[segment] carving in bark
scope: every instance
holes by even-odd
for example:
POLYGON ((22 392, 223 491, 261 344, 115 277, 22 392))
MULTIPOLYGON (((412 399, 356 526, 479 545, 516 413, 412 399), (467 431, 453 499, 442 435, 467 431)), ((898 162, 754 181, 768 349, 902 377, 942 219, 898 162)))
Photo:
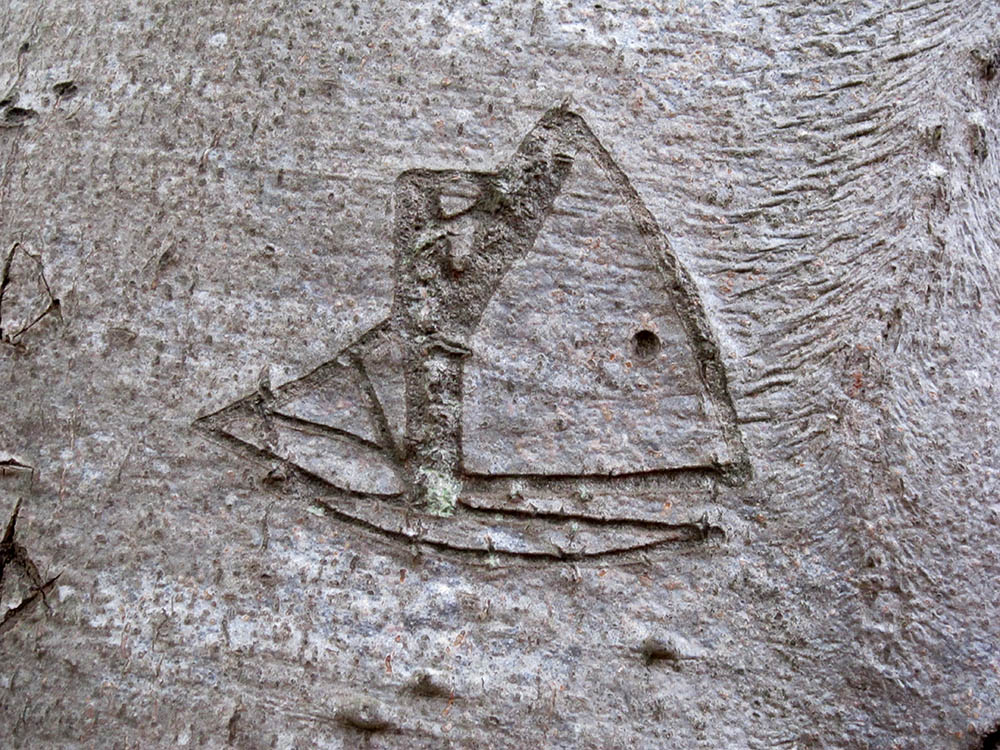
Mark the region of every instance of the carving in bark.
POLYGON ((415 540, 452 551, 569 559, 647 552, 668 543, 699 541, 723 531, 716 484, 739 485, 750 470, 715 340, 693 284, 627 178, 580 116, 559 106, 547 112, 522 141, 513 157, 495 172, 411 170, 397 178, 395 194, 395 289, 390 315, 312 373, 275 390, 264 384, 252 395, 199 420, 199 425, 243 454, 284 462, 293 471, 281 484, 308 493, 328 487, 316 500, 334 517, 405 540, 415 540), (560 290, 560 277, 573 277, 569 294, 560 290))

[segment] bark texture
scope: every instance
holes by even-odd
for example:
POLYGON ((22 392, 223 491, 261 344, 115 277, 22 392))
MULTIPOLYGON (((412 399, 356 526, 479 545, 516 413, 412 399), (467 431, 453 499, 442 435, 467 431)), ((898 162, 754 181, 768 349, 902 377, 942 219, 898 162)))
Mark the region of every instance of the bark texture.
MULTIPOLYGON (((587 2, 487 3, 5 2, 0 6, 0 494, 5 532, 0 548, 0 737, 5 747, 978 748, 1000 719, 1000 499, 997 386, 1000 375, 1000 17, 994 2, 587 2), (347 384, 329 405, 306 377, 357 367, 349 347, 392 315, 400 277, 400 175, 498 175, 553 107, 578 114, 654 222, 686 288, 660 318, 696 299, 705 326, 669 329, 695 356, 681 397, 707 387, 705 421, 723 384, 734 415, 721 417, 726 445, 745 448, 750 469, 734 479, 704 445, 654 518, 644 478, 609 478, 634 503, 615 517, 610 556, 587 556, 583 542, 612 501, 575 478, 588 473, 590 450, 571 428, 564 451, 537 438, 562 426, 540 381, 526 321, 574 320, 550 306, 598 298, 600 249, 560 256, 605 190, 569 187, 552 202, 570 229, 540 232, 538 266, 506 275, 512 301, 479 330, 444 339, 440 403, 419 420, 374 420, 360 405, 409 365, 398 348, 379 355, 386 379, 347 384), (440 418, 471 467, 567 465, 550 478, 475 480, 454 517, 388 516, 359 488, 324 489, 303 450, 266 435, 248 457, 198 426, 231 405, 253 406, 268 429, 343 430, 379 449, 440 418), (480 550, 452 551, 463 512, 476 520, 464 538, 482 540, 483 519, 517 514, 524 529, 562 524, 540 542, 489 540, 480 550), (472 357, 473 385, 458 389, 454 357, 472 357), (649 540, 649 553, 615 556, 631 538, 649 540), (506 362, 495 342, 525 334, 506 362), (458 393, 484 414, 450 410, 458 393), (514 409, 509 425, 488 415, 514 409)), ((629 339, 631 372, 604 363, 587 393, 634 374, 644 359, 675 356, 665 333, 629 339)), ((460 221, 434 241, 457 274, 480 255, 463 253, 460 221)), ((442 489, 462 464, 416 440, 417 469, 443 472, 442 489)), ((626 304, 550 330, 586 346, 592 322, 633 313, 626 304)), ((476 196, 461 186, 440 198, 441 221, 476 196)), ((611 474, 631 449, 593 436, 611 474)), ((623 290, 645 265, 607 260, 623 290)), ((372 480, 345 457, 331 483, 372 480)), ((570 427, 589 420, 583 400, 565 409, 570 427)), ((575 347, 537 338, 549 358, 575 347)), ((415 478, 388 473, 379 493, 415 478)), ((604 229, 621 239, 610 205, 604 229)))

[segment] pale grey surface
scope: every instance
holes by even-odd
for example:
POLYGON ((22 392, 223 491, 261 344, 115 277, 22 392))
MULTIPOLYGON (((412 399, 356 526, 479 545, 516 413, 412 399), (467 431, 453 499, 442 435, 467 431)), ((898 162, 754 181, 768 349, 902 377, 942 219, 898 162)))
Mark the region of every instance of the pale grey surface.
MULTIPOLYGON (((15 243, 39 258, 59 309, 0 350, 0 453, 36 469, 29 487, 21 469, 0 475, 5 504, 24 497, 17 535, 45 578, 62 572, 50 595, 0 633, 0 730, 8 747, 361 747, 969 747, 1000 718, 997 532, 998 231, 998 38, 995 2, 570 4, 288 4, 7 2, 0 13, 0 93, 17 97, 0 108, 0 135, 0 255, 15 243), (700 289, 724 362, 756 478, 713 499, 730 537, 629 566, 474 563, 415 551, 340 523, 306 501, 287 502, 262 480, 272 467, 243 462, 191 428, 195 418, 255 391, 265 366, 275 387, 309 373, 386 314, 392 293, 392 185, 411 167, 490 170, 509 156, 544 111, 568 96, 629 177, 700 289)), ((5 292, 3 334, 11 335, 50 304, 28 262, 5 292)), ((15 606, 29 589, 17 570, 5 575, 2 606, 15 606)))

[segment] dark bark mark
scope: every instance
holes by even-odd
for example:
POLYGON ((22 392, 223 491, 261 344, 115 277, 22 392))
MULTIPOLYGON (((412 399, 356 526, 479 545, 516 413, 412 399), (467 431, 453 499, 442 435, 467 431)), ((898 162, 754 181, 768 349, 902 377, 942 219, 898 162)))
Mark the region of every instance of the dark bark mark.
POLYGON ((1000 49, 988 50, 974 49, 970 53, 976 66, 976 71, 979 78, 985 82, 992 82, 1000 69, 1000 49))
POLYGON ((33 610, 39 600, 45 602, 45 597, 49 593, 61 574, 57 575, 35 588, 31 594, 22 600, 20 604, 7 612, 0 621, 0 635, 2 635, 12 628, 21 617, 33 610))
POLYGON ((44 272, 44 266, 40 257, 22 249, 19 242, 14 242, 11 247, 0 270, 0 342, 17 345, 20 337, 52 312, 61 318, 61 301, 53 295, 44 272), (11 269, 18 249, 37 266, 38 277, 41 281, 48 299, 48 305, 30 321, 25 323, 17 330, 9 334, 4 334, 2 305, 4 293, 11 282, 11 269))
POLYGON ((16 107, 9 107, 4 116, 6 123, 14 125, 19 125, 33 118, 37 117, 38 113, 35 109, 16 107))
POLYGON ((10 274, 15 252, 19 246, 19 242, 14 242, 8 252, 1 270, 0 271, 0 339, 3 335, 3 324, 2 307, 3 297, 6 290, 10 283, 10 274))
POLYGON ((395 725, 380 705, 371 700, 358 700, 347 704, 338 709, 335 716, 337 723, 368 733, 381 732, 392 729, 395 725))
POLYGON ((57 83, 53 86, 53 91, 60 99, 67 99, 72 97, 80 90, 73 80, 68 80, 57 83))
POLYGON ((395 457, 400 464, 404 463, 406 448, 405 444, 398 444, 392 433, 385 407, 379 398, 371 377, 359 353, 352 351, 350 355, 351 360, 360 375, 359 385, 372 407, 372 412, 374 416, 375 427, 381 441, 392 450, 395 457))
POLYGON ((981 750, 996 750, 1000 749, 1000 723, 995 728, 983 736, 981 745, 980 746, 981 750))
POLYGON ((971 124, 968 132, 971 154, 979 162, 983 162, 986 158, 988 154, 988 148, 986 136, 986 132, 982 125, 976 124, 971 124))
POLYGON ((284 425, 292 429, 302 432, 322 435, 327 434, 335 435, 347 441, 357 443, 364 447, 375 450, 380 450, 386 446, 366 439, 347 430, 326 425, 303 418, 277 413, 271 413, 271 418, 275 423, 284 425))
POLYGON ((36 565, 29 557, 25 548, 16 541, 16 525, 22 502, 19 498, 6 525, 4 534, 0 542, 0 586, 2 586, 5 573, 9 566, 18 566, 29 580, 32 586, 32 592, 15 607, 7 611, 0 622, 0 635, 8 631, 24 615, 32 610, 40 599, 47 604, 45 598, 61 574, 55 576, 46 581, 43 581, 36 565))
POLYGON ((227 727, 228 734, 227 741, 227 745, 231 746, 235 744, 237 737, 238 724, 242 711, 243 707, 242 704, 235 708, 228 722, 227 727))

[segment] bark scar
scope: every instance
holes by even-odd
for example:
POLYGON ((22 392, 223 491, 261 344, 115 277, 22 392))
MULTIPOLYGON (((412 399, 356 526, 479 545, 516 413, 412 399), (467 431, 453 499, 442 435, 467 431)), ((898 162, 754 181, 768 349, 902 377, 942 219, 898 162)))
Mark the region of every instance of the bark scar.
POLYGON ((43 581, 38 569, 23 546, 16 539, 16 525, 22 502, 19 498, 6 525, 4 534, 0 542, 0 591, 4 580, 4 576, 9 566, 17 566, 31 582, 31 592, 16 606, 6 611, 0 621, 0 636, 12 628, 21 617, 33 610, 38 601, 42 601, 48 609, 46 596, 52 589, 55 583, 61 575, 60 573, 47 580, 43 581))

